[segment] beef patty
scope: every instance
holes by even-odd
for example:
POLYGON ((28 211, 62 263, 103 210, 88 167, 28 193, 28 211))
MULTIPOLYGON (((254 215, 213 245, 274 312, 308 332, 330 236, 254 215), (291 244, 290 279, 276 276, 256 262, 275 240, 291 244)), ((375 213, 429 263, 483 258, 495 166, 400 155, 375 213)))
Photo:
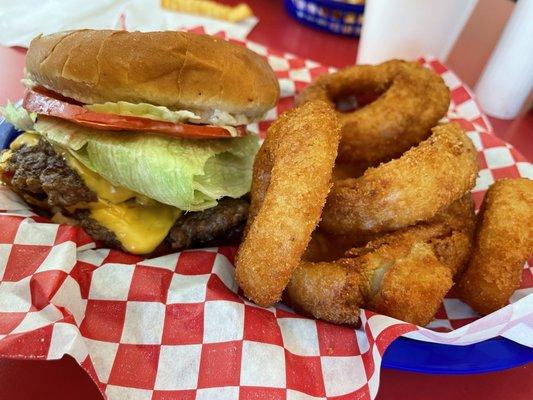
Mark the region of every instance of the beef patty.
MULTIPOLYGON (((42 139, 35 146, 24 145, 13 151, 4 168, 3 178, 12 189, 27 198, 32 198, 47 204, 50 210, 60 209, 62 213, 77 220, 93 239, 103 241, 108 247, 122 248, 115 234, 90 217, 90 212, 86 209, 79 209, 71 213, 65 208, 79 203, 97 201, 97 196, 85 184, 77 172, 69 167, 63 157, 55 152, 51 145, 42 139)), ((175 250, 181 250, 195 246, 207 246, 234 243, 240 239, 247 219, 249 203, 245 198, 234 199, 230 198, 222 198, 216 207, 200 212, 188 212, 179 217, 171 229, 165 241, 175 250)))
POLYGON ((63 208, 83 202, 89 202, 98 200, 96 194, 88 189, 78 174, 68 166, 62 156, 56 153, 50 144, 41 140, 34 146, 23 145, 13 152, 4 169, 3 175, 9 180, 8 184, 20 193, 33 197, 39 200, 46 200, 50 208, 57 207, 63 208))

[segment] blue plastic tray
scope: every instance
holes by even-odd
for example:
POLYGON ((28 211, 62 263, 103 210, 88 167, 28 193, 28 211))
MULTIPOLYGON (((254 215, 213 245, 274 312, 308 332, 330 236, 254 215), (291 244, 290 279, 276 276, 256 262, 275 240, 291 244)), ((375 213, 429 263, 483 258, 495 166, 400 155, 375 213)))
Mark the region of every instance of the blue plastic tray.
MULTIPOLYGON (((406 338, 398 338, 389 346, 384 355, 382 362, 383 367, 392 369, 435 374, 470 374, 503 370, 525 364, 533 360, 533 349, 521 345, 501 337, 492 339, 468 346, 457 346, 437 344, 418 341, 406 338)), ((0 119, 0 149, 7 148, 20 132, 14 129, 12 125, 0 119)))
POLYGON ((331 0, 284 0, 285 8, 289 15, 301 23, 307 26, 336 34, 354 37, 359 36, 362 25, 362 19, 364 12, 364 4, 351 4, 339 1, 331 0))

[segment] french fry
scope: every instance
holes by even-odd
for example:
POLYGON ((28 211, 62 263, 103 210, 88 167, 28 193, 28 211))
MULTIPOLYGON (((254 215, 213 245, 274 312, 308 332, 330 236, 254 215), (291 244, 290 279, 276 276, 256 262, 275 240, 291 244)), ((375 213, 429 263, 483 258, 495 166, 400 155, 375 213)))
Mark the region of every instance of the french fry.
POLYGON ((174 11, 182 12, 201 15, 232 22, 239 22, 253 15, 251 8, 245 3, 241 3, 235 6, 228 6, 209 0, 161 0, 161 6, 166 9, 174 11))

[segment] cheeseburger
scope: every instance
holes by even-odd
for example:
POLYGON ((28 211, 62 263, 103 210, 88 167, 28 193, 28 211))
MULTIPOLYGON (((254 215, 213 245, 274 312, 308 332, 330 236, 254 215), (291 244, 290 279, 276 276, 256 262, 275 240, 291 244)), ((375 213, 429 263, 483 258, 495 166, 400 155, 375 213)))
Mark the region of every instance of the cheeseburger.
POLYGON ((27 52, 24 83, 27 89, 21 106, 8 105, 0 110, 6 119, 22 132, 0 156, 0 180, 32 205, 52 215, 54 221, 80 225, 96 240, 135 254, 148 254, 166 249, 180 250, 193 246, 225 243, 238 237, 242 231, 248 212, 247 194, 250 190, 253 160, 259 146, 257 136, 247 132, 246 125, 258 120, 275 105, 279 95, 278 80, 264 59, 250 50, 214 37, 171 31, 146 33, 103 30, 80 30, 35 37, 27 52))

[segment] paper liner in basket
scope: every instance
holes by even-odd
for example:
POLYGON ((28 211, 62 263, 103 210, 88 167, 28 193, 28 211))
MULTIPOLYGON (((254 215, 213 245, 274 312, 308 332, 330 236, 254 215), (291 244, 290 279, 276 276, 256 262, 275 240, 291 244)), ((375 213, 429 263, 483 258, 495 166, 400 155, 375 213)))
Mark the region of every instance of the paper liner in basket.
MULTIPOLYGON (((233 274, 234 248, 198 249, 147 260, 117 251, 100 248, 79 228, 53 224, 33 214, 23 202, 5 188, 0 190, 0 356, 27 359, 57 359, 69 353, 83 367, 109 399, 372 399, 378 391, 381 358, 388 345, 400 335, 407 334, 417 339, 443 343, 468 344, 500 335, 533 347, 533 295, 533 272, 526 265, 521 289, 517 291, 508 307, 481 319, 460 301, 451 297, 446 298, 433 323, 426 329, 363 310, 359 329, 336 326, 298 315, 281 304, 267 309, 258 307, 239 296, 233 274)), ((459 122, 467 129, 479 152, 481 170, 473 195, 478 205, 486 188, 496 179, 504 177, 533 176, 533 167, 514 149, 491 134, 491 129, 466 88, 455 75, 436 60, 421 60, 443 76, 452 91, 452 102, 448 118, 459 122)), ((266 57, 278 75, 282 89, 282 98, 277 108, 267 115, 269 121, 293 104, 294 94, 316 76, 331 69, 313 62, 276 52, 251 42, 243 43, 266 57)), ((263 135, 270 121, 255 126, 263 135)))

